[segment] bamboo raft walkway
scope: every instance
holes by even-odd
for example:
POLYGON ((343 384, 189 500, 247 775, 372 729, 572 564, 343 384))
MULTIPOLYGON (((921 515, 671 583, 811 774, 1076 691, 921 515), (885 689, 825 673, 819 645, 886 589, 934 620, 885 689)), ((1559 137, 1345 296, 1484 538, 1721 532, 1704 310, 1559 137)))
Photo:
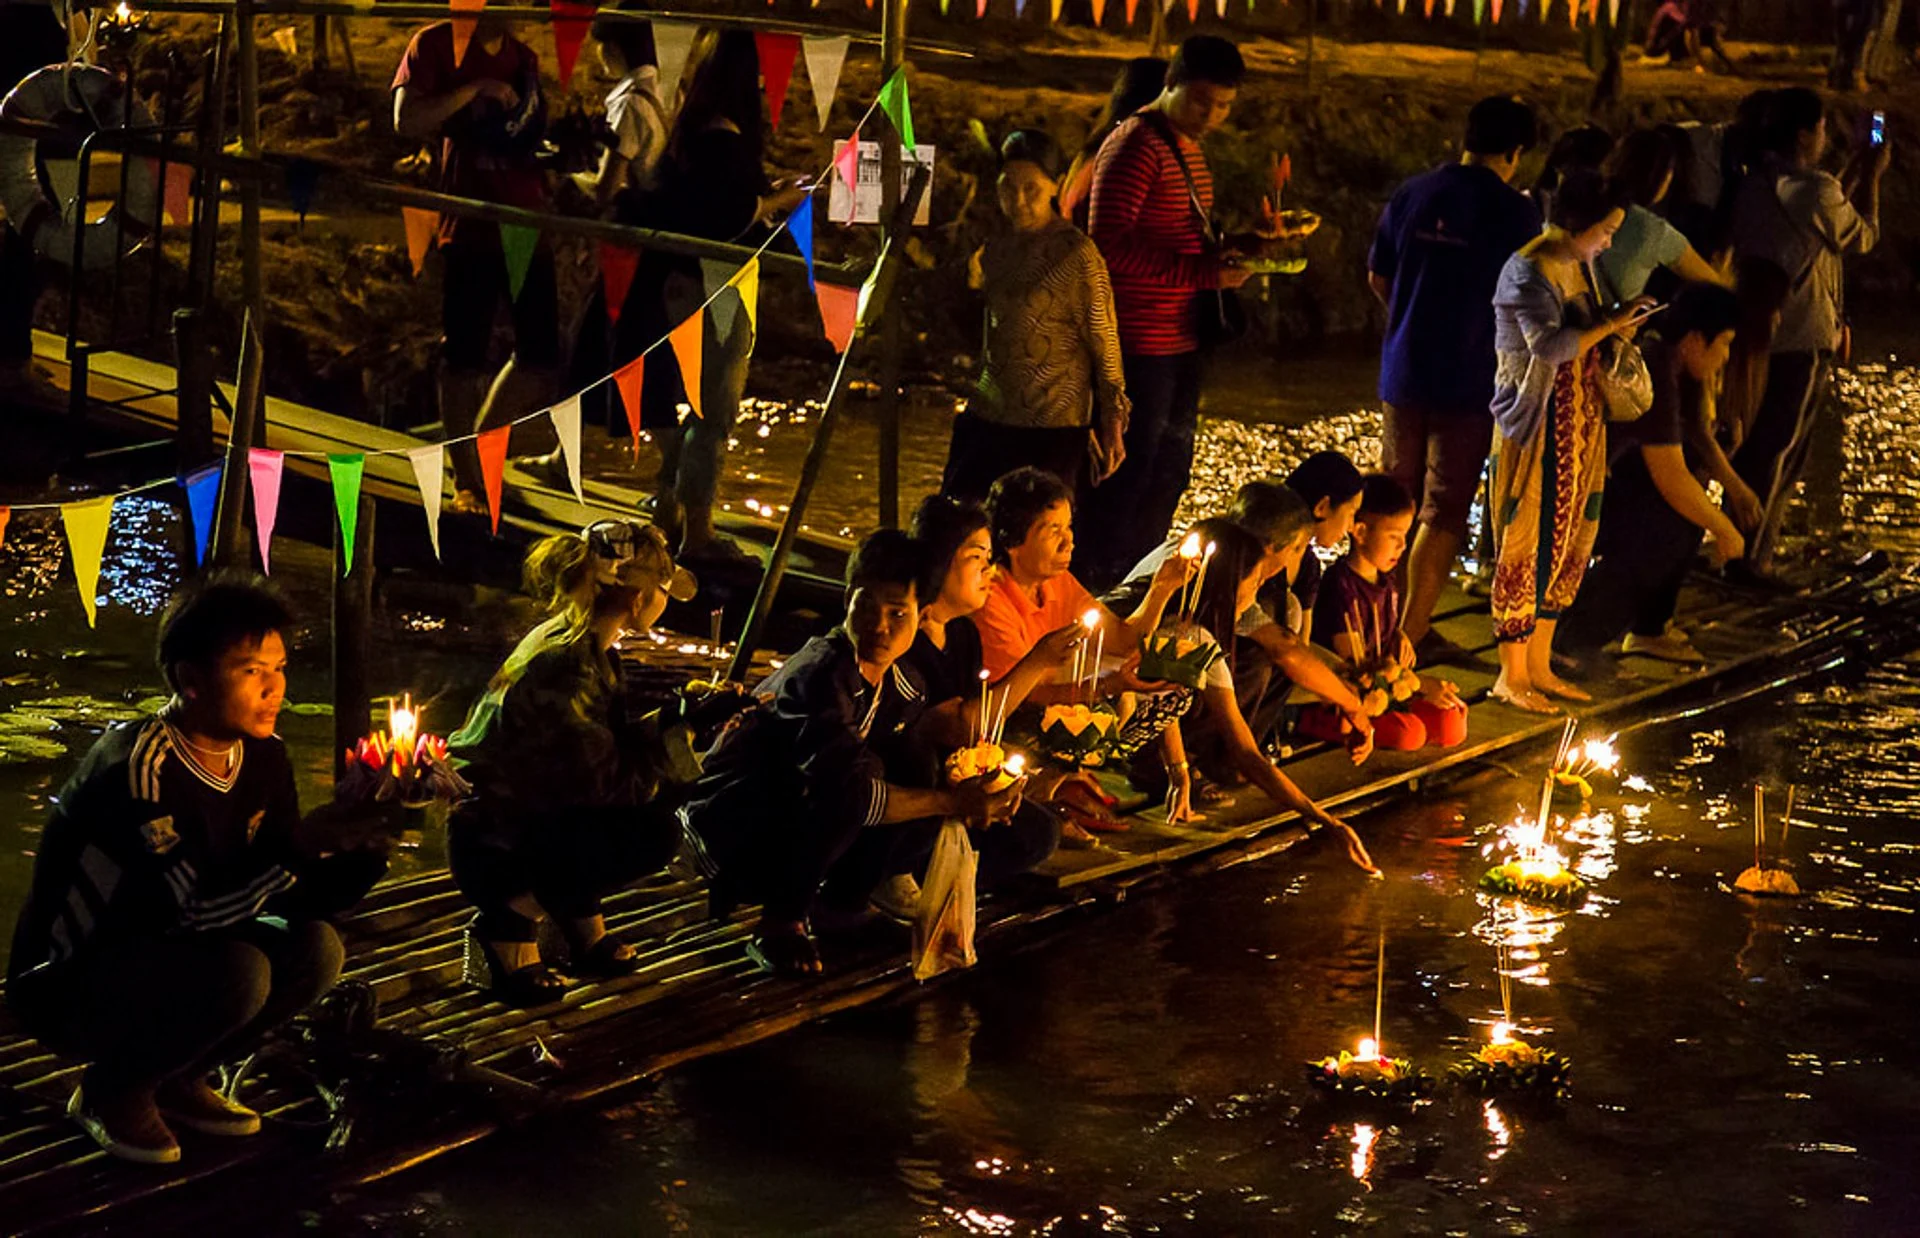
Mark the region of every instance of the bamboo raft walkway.
MULTIPOLYGON (((904 930, 886 925, 831 944, 836 967, 817 982, 778 980, 756 972, 743 954, 753 912, 711 922, 702 883, 675 870, 610 900, 608 925, 641 948, 645 965, 633 976, 578 987, 562 1003, 532 1011, 509 1011, 462 984, 462 927, 470 913, 444 871, 383 885, 342 924, 350 952, 346 981, 376 995, 388 1066, 380 1095, 362 1094, 346 1132, 301 1073, 271 1061, 249 1076, 240 1095, 270 1118, 263 1134, 248 1140, 188 1140, 181 1165, 157 1170, 111 1161, 62 1116, 78 1068, 0 1023, 0 1232, 38 1234, 137 1224, 157 1208, 189 1206, 245 1183, 345 1187, 377 1180, 467 1144, 530 1114, 591 1100, 692 1059, 747 1045, 846 1009, 913 991, 904 930), (351 1133, 340 1148, 328 1148, 328 1134, 351 1133)), ((1597 700, 1581 716, 1611 728, 1730 705, 1855 657, 1877 657, 1916 639, 1916 595, 1897 581, 1869 588, 1847 580, 1805 596, 1760 598, 1704 582, 1691 586, 1682 613, 1710 665, 1694 672, 1632 658, 1619 678, 1594 685, 1597 700)), ((981 903, 978 936, 982 968, 1016 941, 1161 883, 1273 855, 1305 839, 1292 814, 1273 812, 1256 793, 1242 792, 1236 805, 1198 827, 1170 827, 1136 812, 1130 832, 1108 836, 1097 850, 1061 852, 1023 887, 981 903)), ((1482 700, 1474 706, 1469 741, 1453 751, 1376 755, 1356 769, 1343 752, 1310 746, 1286 757, 1286 770, 1311 796, 1350 815, 1429 785, 1511 761, 1558 734, 1561 723, 1482 700)), ((1470 699, 1482 698, 1492 676, 1484 606, 1454 594, 1438 628, 1483 655, 1480 669, 1449 669, 1470 699)))

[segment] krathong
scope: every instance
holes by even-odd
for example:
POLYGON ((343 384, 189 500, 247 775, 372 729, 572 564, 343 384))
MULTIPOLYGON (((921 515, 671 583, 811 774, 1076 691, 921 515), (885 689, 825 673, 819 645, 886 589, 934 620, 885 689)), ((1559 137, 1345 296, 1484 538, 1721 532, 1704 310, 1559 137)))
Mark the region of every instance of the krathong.
POLYGON ((1019 752, 1008 753, 995 742, 983 741, 952 753, 946 760, 945 771, 949 783, 954 785, 990 774, 994 776, 986 788, 991 794, 1004 790, 1025 774, 1025 756, 1019 752))
POLYGON ((1044 710, 1039 731, 1039 741, 1050 757, 1076 765, 1095 766, 1103 764, 1117 734, 1119 723, 1118 714, 1105 703, 1050 705, 1044 710))
POLYGON ((1217 643, 1205 638, 1200 629, 1188 626, 1183 631, 1170 625, 1149 635, 1142 643, 1137 673, 1139 678, 1146 681, 1171 683, 1197 692, 1203 687, 1207 672, 1225 656, 1217 643))
POLYGON ((1480 1095, 1508 1092, 1530 1092, 1563 1099, 1570 1086, 1571 1063, 1560 1054, 1528 1044, 1514 1036, 1511 1024, 1503 1020, 1494 1024, 1489 1042, 1469 1057, 1455 1064, 1450 1073, 1462 1086, 1480 1095))
POLYGON ((1540 818, 1533 822, 1518 819, 1506 829, 1506 840, 1518 854, 1516 858, 1497 865, 1483 874, 1479 884, 1483 890, 1561 909, 1573 909, 1584 902, 1588 892, 1587 884, 1568 869, 1566 856, 1548 844, 1545 803, 1540 818))
POLYGON ((1420 1072, 1408 1059, 1389 1058, 1382 1052, 1380 1039, 1384 1005, 1384 982, 1385 936, 1383 927, 1380 937, 1376 970, 1376 998, 1373 1035, 1359 1039, 1357 1052, 1342 1051, 1306 1065, 1309 1083, 1340 1098, 1409 1103, 1433 1091, 1434 1079, 1420 1072))
POLYGON ((336 798, 343 803, 356 804, 397 801, 406 808, 423 808, 437 802, 452 803, 471 795, 471 788, 449 763, 446 739, 419 730, 423 709, 415 709, 409 693, 396 701, 390 698, 387 728, 362 737, 345 755, 346 772, 336 789, 336 798))
MULTIPOLYGON (((1782 868, 1768 868, 1765 863, 1765 810, 1763 789, 1756 785, 1754 807, 1754 865, 1740 872, 1735 881, 1735 889, 1741 893, 1770 897, 1799 897, 1802 892, 1793 876, 1782 868)), ((1789 786, 1782 816, 1783 824, 1780 851, 1783 858, 1791 823, 1791 814, 1797 788, 1789 786)))

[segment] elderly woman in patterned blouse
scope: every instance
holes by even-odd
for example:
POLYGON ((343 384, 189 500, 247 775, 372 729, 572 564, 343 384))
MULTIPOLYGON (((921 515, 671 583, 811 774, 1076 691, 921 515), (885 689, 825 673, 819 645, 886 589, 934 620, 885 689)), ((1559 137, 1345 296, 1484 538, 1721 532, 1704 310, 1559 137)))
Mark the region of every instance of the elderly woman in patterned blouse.
POLYGON ((986 294, 984 363, 975 400, 955 421, 942 490, 955 497, 979 501, 998 477, 1018 467, 1032 465, 1054 474, 1076 491, 1099 484, 1121 464, 1128 414, 1109 273, 1094 243, 1060 215, 1057 203, 1062 157, 1056 142, 1039 130, 1017 130, 1004 141, 996 195, 1010 227, 976 255, 969 282, 986 294))

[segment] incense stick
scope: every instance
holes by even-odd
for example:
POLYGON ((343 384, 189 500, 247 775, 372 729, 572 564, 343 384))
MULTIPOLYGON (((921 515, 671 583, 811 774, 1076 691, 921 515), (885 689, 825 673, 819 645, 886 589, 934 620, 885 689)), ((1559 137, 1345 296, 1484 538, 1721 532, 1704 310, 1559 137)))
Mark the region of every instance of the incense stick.
POLYGON ((1757 783, 1754 789, 1754 868, 1760 870, 1763 866, 1764 820, 1764 789, 1757 783))
POLYGON ((1791 827, 1791 815, 1797 790, 1797 786, 1790 784, 1787 790, 1785 806, 1782 818, 1783 825, 1780 852, 1783 862, 1785 858, 1787 837, 1791 827))
POLYGON ((1384 950, 1385 942, 1384 923, 1380 926, 1377 966, 1376 1003, 1374 1023, 1375 1054, 1381 1054, 1381 1032, 1384 991, 1384 950))

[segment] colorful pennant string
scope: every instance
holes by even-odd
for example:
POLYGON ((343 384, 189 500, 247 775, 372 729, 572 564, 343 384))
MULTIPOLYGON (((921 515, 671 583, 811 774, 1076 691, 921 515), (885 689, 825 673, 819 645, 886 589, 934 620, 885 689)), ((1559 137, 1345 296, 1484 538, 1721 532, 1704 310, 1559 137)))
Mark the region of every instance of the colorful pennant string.
POLYGON ((270 574, 270 547, 280 496, 285 454, 273 449, 250 448, 248 461, 250 489, 253 501, 256 536, 263 572, 270 574))

